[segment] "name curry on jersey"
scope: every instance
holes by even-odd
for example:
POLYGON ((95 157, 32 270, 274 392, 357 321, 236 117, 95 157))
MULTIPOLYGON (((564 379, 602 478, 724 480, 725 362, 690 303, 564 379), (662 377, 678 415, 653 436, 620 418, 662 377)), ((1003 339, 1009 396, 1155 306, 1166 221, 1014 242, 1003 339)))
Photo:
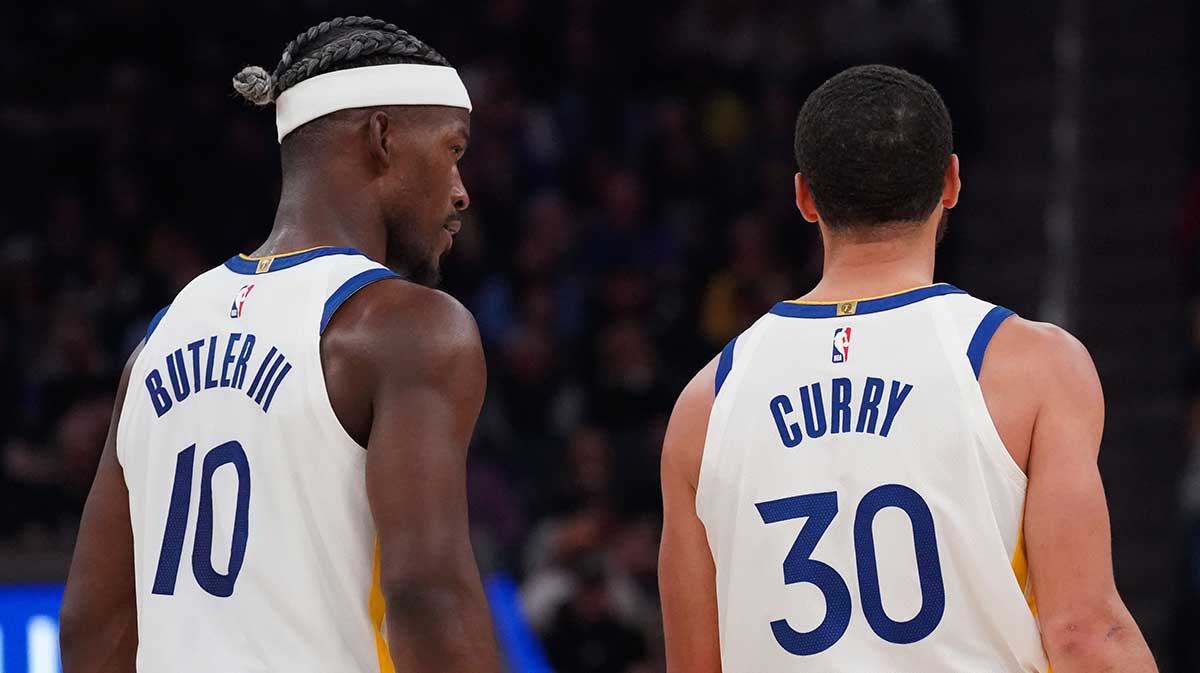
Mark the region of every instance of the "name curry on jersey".
POLYGON ((215 335, 190 342, 167 353, 163 366, 152 369, 145 379, 145 385, 156 414, 161 417, 194 393, 219 388, 232 388, 241 391, 265 412, 269 411, 271 403, 281 384, 293 367, 278 347, 272 346, 263 358, 252 366, 256 342, 256 335, 233 332, 226 335, 215 335))
POLYGON ((832 379, 825 390, 819 381, 798 388, 798 404, 787 394, 778 394, 769 401, 769 409, 782 442, 788 449, 797 446, 806 438, 815 439, 830 434, 848 433, 871 434, 887 437, 900 410, 913 389, 913 385, 892 379, 889 386, 882 378, 868 377, 859 386, 860 394, 855 405, 855 384, 850 378, 841 377, 832 379), (825 401, 826 389, 829 393, 829 405, 825 401))

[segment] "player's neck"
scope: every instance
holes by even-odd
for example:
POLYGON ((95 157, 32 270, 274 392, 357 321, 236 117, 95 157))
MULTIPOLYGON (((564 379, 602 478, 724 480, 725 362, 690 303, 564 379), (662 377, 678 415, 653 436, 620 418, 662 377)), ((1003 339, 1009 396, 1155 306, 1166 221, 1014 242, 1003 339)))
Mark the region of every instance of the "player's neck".
POLYGON ((830 236, 825 236, 822 280, 803 299, 809 301, 836 301, 881 296, 931 284, 933 282, 935 245, 923 235, 875 241, 849 241, 830 236))
POLYGON ((302 177, 292 175, 284 182, 272 230, 265 242, 255 251, 254 256, 277 254, 324 246, 356 248, 373 259, 382 261, 386 253, 386 232, 380 216, 371 206, 374 200, 337 185, 335 180, 302 177))

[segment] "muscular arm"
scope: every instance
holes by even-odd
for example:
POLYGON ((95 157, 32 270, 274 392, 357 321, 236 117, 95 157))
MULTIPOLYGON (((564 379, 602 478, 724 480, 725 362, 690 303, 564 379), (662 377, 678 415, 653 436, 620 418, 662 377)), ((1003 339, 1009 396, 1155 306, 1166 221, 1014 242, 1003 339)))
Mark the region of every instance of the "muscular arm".
POLYGON ((482 673, 498 670, 493 631, 469 537, 465 475, 467 447, 483 400, 486 371, 476 323, 465 308, 446 295, 398 281, 383 281, 364 288, 336 314, 325 334, 323 350, 331 396, 351 435, 365 436, 367 449, 366 488, 378 535, 381 584, 385 600, 388 645, 397 672, 432 671, 482 673), (349 411, 340 392, 354 386, 361 391, 362 414, 349 411))
POLYGON ((117 427, 132 365, 140 350, 140 346, 130 358, 120 380, 109 430, 97 472, 83 512, 60 615, 60 644, 63 673, 132 673, 135 669, 137 642, 136 602, 133 559, 134 551, 127 489, 116 452, 117 427))
POLYGON ((717 673, 721 670, 718 634, 715 568, 703 525, 696 514, 695 501, 701 459, 713 401, 716 364, 716 359, 697 374, 680 395, 670 419, 664 442, 661 473, 664 509, 664 519, 659 561, 659 581, 663 614, 668 673, 717 673))
POLYGON ((1024 340, 1029 354, 1041 362, 1030 390, 1038 400, 1027 471, 1029 477, 1024 524, 1028 558, 1045 648, 1055 673, 1153 673, 1157 669, 1146 643, 1116 589, 1113 575, 1109 518, 1097 461, 1104 420, 1104 405, 1100 383, 1087 349, 1067 333, 1049 325, 1010 320, 1008 338, 1024 340))

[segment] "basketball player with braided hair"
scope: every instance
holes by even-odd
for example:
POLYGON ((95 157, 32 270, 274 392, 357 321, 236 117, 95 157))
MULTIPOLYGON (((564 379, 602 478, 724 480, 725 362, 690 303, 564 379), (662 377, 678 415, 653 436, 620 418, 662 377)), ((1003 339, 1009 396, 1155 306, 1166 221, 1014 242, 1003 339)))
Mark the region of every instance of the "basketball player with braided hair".
POLYGON ((493 633, 468 533, 465 476, 467 446, 482 403, 486 372, 476 324, 460 303, 433 288, 470 200, 456 165, 468 146, 470 99, 456 71, 432 48, 390 23, 366 17, 343 17, 312 26, 288 45, 274 70, 246 67, 233 80, 235 90, 256 105, 275 104, 283 184, 274 224, 263 245, 197 277, 153 319, 123 373, 109 435, 84 513, 60 616, 64 672, 86 671, 497 672, 493 633))

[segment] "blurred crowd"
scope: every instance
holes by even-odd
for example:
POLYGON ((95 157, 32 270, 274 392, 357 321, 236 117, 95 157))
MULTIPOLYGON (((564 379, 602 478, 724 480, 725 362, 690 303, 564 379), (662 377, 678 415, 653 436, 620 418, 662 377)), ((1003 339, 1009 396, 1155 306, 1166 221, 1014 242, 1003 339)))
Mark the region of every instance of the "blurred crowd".
POLYGON ((953 70, 962 57, 961 7, 946 0, 624 2, 507 0, 456 3, 453 15, 403 0, 380 6, 311 0, 296 10, 268 0, 172 6, 170 15, 138 0, 124 0, 83 8, 48 1, 0 24, 0 80, 9 92, 0 104, 0 148, 10 160, 0 226, 0 402, 6 410, 0 445, 0 544, 7 548, 68 550, 108 426, 118 374, 152 315, 193 277, 238 252, 252 252, 270 229, 278 190, 278 157, 271 112, 249 108, 230 92, 229 78, 247 62, 271 68, 293 34, 330 16, 365 12, 396 22, 439 49, 464 74, 474 102, 472 145, 462 164, 473 207, 445 271, 446 287, 476 315, 489 359, 489 391, 472 450, 469 484, 476 547, 485 570, 505 570, 520 578, 525 609, 558 673, 655 671, 662 666, 655 570, 659 529, 658 451, 675 394, 722 345, 778 300, 802 293, 820 274, 817 233, 794 212, 792 126, 804 93, 847 64, 879 60, 911 68, 936 83, 956 116, 958 142, 970 137, 970 109, 953 70))
MULTIPOLYGON (((1175 598, 1175 655, 1178 670, 1200 670, 1200 587, 1200 169, 1193 176, 1182 207, 1178 240, 1186 306, 1188 362, 1186 380, 1187 410, 1186 439, 1190 447, 1190 454, 1181 479, 1179 497, 1182 516, 1184 560, 1181 566, 1180 591, 1175 598)), ((1200 124, 1192 132, 1200 134, 1200 124)), ((1200 78, 1195 85, 1200 87, 1200 78)))

